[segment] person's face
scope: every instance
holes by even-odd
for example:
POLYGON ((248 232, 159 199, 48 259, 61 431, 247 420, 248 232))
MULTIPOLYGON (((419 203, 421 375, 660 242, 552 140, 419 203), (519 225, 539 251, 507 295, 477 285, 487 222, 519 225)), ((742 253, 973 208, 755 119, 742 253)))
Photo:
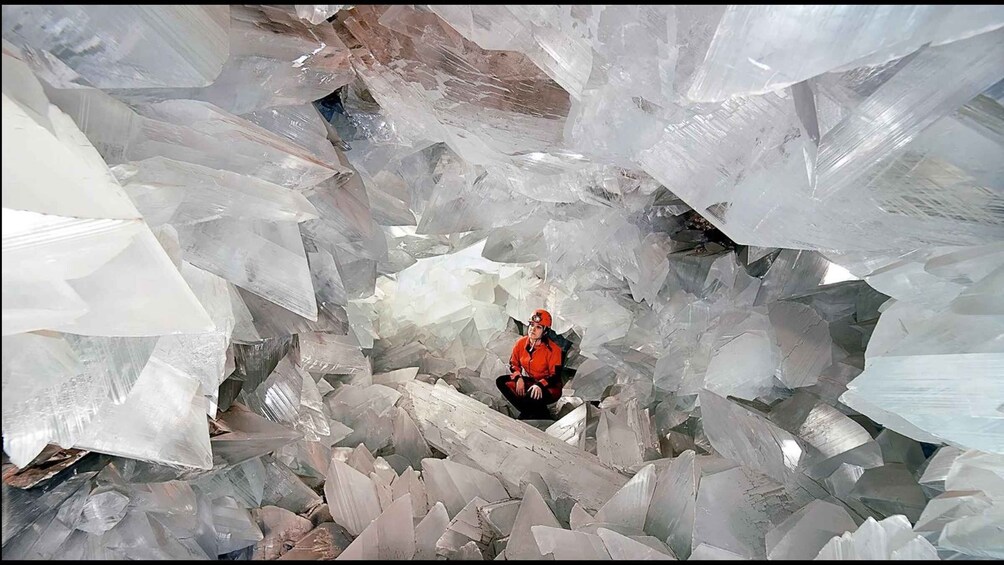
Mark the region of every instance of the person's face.
POLYGON ((530 322, 529 327, 528 334, 529 338, 533 340, 537 340, 541 339, 544 330, 544 326, 538 323, 534 322, 530 322))

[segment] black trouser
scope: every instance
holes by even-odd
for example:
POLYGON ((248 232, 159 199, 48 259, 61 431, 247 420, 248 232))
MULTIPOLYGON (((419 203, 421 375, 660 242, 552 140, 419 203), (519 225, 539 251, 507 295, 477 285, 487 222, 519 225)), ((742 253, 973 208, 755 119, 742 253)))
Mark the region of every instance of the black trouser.
POLYGON ((519 419, 552 419, 548 409, 548 405, 557 401, 558 397, 547 388, 542 387, 542 395, 540 399, 532 399, 528 390, 534 382, 531 378, 518 377, 524 381, 524 395, 519 397, 511 387, 510 375, 504 375, 497 378, 496 382, 497 386, 504 396, 520 413, 519 419))

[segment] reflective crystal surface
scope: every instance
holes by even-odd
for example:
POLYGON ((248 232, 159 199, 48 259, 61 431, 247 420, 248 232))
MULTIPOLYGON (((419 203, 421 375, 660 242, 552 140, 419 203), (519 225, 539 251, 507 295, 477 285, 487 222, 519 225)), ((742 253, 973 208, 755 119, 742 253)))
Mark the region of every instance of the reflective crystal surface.
POLYGON ((1001 559, 1004 492, 1004 10, 1001 6, 395 5, 3 6, 2 314, 3 557, 40 560, 201 559, 367 560, 650 559, 1001 559), (535 377, 547 372, 546 402, 502 393, 524 354, 535 377), (551 315, 541 343, 519 350, 537 308, 551 315))
POLYGON ((854 532, 849 531, 830 540, 819 552, 815 559, 820 560, 870 559, 894 559, 939 560, 937 552, 929 542, 911 531, 909 522, 903 515, 894 515, 878 522, 870 517, 854 532))
POLYGON ((225 6, 158 6, 148 10, 135 5, 119 11, 107 6, 7 6, 3 12, 3 39, 50 51, 89 84, 99 88, 116 88, 172 86, 203 86, 212 82, 219 73, 230 52, 227 37, 229 8, 225 6), (57 26, 49 26, 46 22, 62 22, 57 26), (182 36, 191 41, 177 42, 182 36))

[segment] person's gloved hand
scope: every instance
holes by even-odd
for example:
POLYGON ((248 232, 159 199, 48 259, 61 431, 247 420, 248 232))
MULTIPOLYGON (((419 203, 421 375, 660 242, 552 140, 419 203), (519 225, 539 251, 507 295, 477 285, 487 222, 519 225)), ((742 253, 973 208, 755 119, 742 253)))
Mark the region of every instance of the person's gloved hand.
POLYGON ((520 378, 516 379, 515 391, 516 395, 520 397, 524 396, 525 392, 525 388, 524 379, 520 378))
POLYGON ((529 393, 531 398, 535 400, 538 400, 542 398, 542 388, 537 384, 533 384, 529 389, 529 393))

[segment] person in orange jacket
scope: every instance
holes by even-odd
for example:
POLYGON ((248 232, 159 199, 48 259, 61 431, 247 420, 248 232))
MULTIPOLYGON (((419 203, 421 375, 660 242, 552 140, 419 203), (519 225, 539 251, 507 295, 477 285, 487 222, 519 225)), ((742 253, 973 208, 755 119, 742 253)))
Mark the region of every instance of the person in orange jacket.
POLYGON ((496 381, 498 387, 507 400, 520 412, 519 419, 552 419, 547 406, 560 398, 563 385, 561 378, 562 349, 553 340, 548 338, 546 334, 552 323, 551 315, 545 309, 537 309, 529 321, 527 335, 519 339, 514 345, 510 361, 510 374, 501 376, 496 381))

